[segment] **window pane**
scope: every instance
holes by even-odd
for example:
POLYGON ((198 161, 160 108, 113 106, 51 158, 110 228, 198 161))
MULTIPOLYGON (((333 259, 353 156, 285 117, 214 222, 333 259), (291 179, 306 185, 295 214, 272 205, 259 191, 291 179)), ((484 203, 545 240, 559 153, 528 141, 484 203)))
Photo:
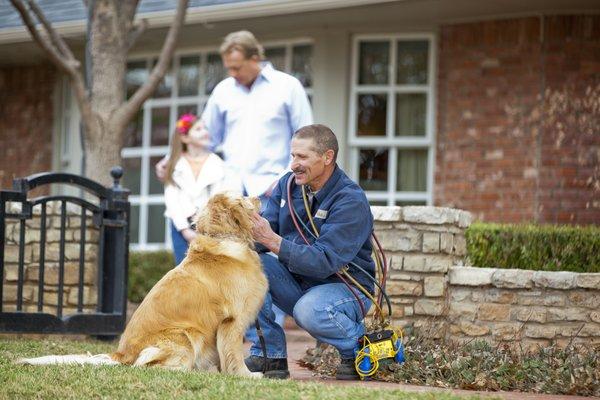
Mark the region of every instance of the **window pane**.
POLYGON ((285 47, 277 47, 273 48, 265 49, 265 57, 268 61, 272 63, 274 68, 280 71, 285 71, 285 47))
POLYGON ((123 158, 122 163, 123 173, 122 184, 125 188, 129 189, 132 195, 140 195, 141 165, 141 158, 123 158))
POLYGON ((389 62, 389 44, 388 40, 383 42, 363 42, 360 44, 359 57, 359 84, 388 84, 389 62))
POLYGON ((426 93, 410 93, 408 94, 397 94, 396 99, 396 136, 425 136, 426 132, 426 93))
POLYGON ((131 212, 130 217, 130 244, 135 244, 139 243, 139 205, 132 205, 130 211, 131 212))
POLYGON ((151 111, 151 146, 163 146, 168 145, 169 141, 169 111, 170 111, 168 107, 164 107, 160 108, 153 108, 151 111))
POLYGON ((385 148, 378 148, 376 149, 360 149, 359 154, 359 185, 365 190, 370 190, 385 191, 388 187, 387 181, 388 173, 388 160, 389 150, 385 148))
POLYGON ((428 51, 429 43, 425 39, 424 41, 399 41, 397 45, 397 84, 426 84, 428 73, 428 51))
POLYGON ((426 181, 427 183, 427 159, 428 149, 409 149, 405 150, 398 150, 397 183, 397 191, 427 191, 426 181))
POLYGON ((148 205, 148 220, 147 243, 165 243, 165 219, 164 215, 165 207, 164 205, 148 205))
POLYGON ((422 206, 426 205, 426 201, 414 200, 399 200, 394 203, 398 206, 422 206))
POLYGON ((387 114, 387 94, 375 94, 373 95, 358 95, 358 103, 357 107, 358 111, 357 132, 357 136, 386 136, 387 114))
POLYGON ((125 132, 125 136, 124 147, 138 147, 142 146, 143 128, 143 112, 144 114, 143 108, 138 111, 135 118, 131 121, 127 127, 125 132))
POLYGON ((198 94, 199 76, 199 66, 200 60, 198 56, 190 56, 180 58, 180 64, 178 76, 178 84, 179 96, 192 96, 198 94))
POLYGON ((139 61, 127 63, 127 68, 125 77, 126 87, 126 97, 130 98, 141 85, 146 81, 148 77, 148 73, 145 61, 139 61))
POLYGON ((164 185, 158 180, 154 171, 155 166, 164 156, 155 156, 150 158, 149 170, 149 194, 164 194, 164 185))
MULTIPOLYGON (((153 98, 161 98, 170 97, 173 86, 173 81, 174 81, 172 72, 169 67, 164 77, 159 84, 156 89, 153 95, 153 98)), ((157 63, 157 59, 152 62, 153 68, 157 63)))
POLYGON ((183 114, 187 114, 190 113, 195 115, 199 115, 198 112, 198 108, 196 104, 191 104, 189 105, 181 105, 177 107, 177 118, 181 117, 183 114))
POLYGON ((208 55, 207 60, 207 68, 205 90, 205 94, 209 95, 213 91, 215 86, 222 80, 226 77, 226 72, 223 66, 221 58, 219 54, 213 53, 208 55))
POLYGON ((313 47, 310 45, 293 46, 292 63, 292 75, 296 77, 301 82, 304 87, 312 87, 312 67, 313 47))

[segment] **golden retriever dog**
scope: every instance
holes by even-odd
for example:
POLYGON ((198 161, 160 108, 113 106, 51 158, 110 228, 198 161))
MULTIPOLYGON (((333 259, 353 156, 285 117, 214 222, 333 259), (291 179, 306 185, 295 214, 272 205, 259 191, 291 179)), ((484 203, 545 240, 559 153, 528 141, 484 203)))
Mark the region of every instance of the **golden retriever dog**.
POLYGON ((190 245, 186 258, 175 268, 167 273, 151 290, 136 310, 121 337, 117 350, 109 355, 98 355, 48 356, 20 361, 29 364, 67 363, 122 364, 138 366, 158 366, 180 370, 207 369, 216 366, 221 372, 243 376, 260 377, 261 373, 251 373, 244 363, 243 350, 243 334, 255 319, 263 302, 268 286, 259 258, 254 249, 251 214, 259 209, 259 200, 255 198, 232 197, 226 194, 217 194, 210 199, 207 205, 197 218, 196 225, 198 235, 190 245))

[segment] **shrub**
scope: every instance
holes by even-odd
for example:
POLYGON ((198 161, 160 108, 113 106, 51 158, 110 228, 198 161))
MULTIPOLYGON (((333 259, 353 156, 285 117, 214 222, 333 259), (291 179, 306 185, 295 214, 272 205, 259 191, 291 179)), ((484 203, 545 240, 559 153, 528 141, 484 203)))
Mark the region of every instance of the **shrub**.
POLYGON ((582 227, 574 226, 532 225, 510 225, 483 223, 475 223, 467 229, 466 234, 468 257, 473 266, 503 268, 555 271, 600 272, 600 228, 595 226, 582 227))
POLYGON ((168 251, 139 251, 135 252, 130 252, 129 256, 128 287, 128 297, 129 301, 137 303, 141 302, 148 292, 163 275, 175 266, 174 258, 172 252, 168 251))

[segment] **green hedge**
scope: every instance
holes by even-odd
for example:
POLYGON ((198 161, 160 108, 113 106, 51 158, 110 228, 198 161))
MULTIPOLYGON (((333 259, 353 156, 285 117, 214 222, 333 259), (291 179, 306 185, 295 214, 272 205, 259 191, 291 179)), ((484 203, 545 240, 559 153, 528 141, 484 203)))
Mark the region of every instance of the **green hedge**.
POLYGON ((594 226, 581 227, 575 226, 541 225, 510 225, 483 223, 475 223, 467 229, 466 234, 468 257, 473 266, 482 267, 556 271, 593 272, 600 272, 600 227, 594 226))
POLYGON ((168 251, 152 251, 140 252, 130 252, 129 256, 128 287, 128 300, 139 304, 148 292, 154 285, 165 273, 174 268, 175 264, 174 258, 172 252, 168 251))

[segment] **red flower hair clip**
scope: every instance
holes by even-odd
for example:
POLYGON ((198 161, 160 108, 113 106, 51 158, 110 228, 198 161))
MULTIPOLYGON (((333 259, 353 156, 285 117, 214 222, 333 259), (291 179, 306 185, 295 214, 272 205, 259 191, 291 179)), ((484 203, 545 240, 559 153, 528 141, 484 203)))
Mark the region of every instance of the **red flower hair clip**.
POLYGON ((193 114, 184 114, 177 120, 176 125, 176 129, 179 134, 183 135, 187 135, 190 129, 194 124, 197 120, 197 117, 193 114))

